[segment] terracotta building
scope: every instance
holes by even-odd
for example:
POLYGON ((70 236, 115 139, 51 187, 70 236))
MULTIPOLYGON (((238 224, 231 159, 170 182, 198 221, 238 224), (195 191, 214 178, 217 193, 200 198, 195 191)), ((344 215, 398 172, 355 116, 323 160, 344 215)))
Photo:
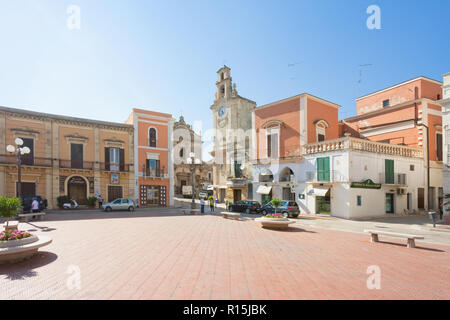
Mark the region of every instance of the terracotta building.
POLYGON ((163 113, 134 108, 126 123, 134 126, 134 153, 135 155, 134 164, 136 180, 135 199, 139 202, 140 206, 172 206, 174 202, 174 192, 172 147, 173 149, 172 136, 173 124, 174 120, 170 114, 163 113))
POLYGON ((12 108, 0 107, 0 151, 0 176, 0 195, 17 196, 17 169, 15 156, 7 153, 6 146, 10 144, 14 145, 14 140, 19 137, 24 141, 24 145, 30 148, 31 153, 22 159, 22 195, 38 195, 47 199, 49 208, 55 208, 57 204, 57 196, 66 195, 77 200, 80 204, 84 204, 87 197, 101 195, 106 201, 121 197, 128 197, 133 198, 135 193, 133 137, 133 126, 125 124, 100 121, 55 115, 12 108))
POLYGON ((359 137, 374 141, 392 144, 423 148, 424 163, 427 167, 427 154, 429 154, 430 168, 429 188, 419 188, 418 193, 419 209, 438 209, 438 205, 443 195, 442 168, 443 153, 442 118, 441 105, 436 101, 442 99, 442 83, 425 77, 419 77, 403 82, 361 97, 356 100, 357 116, 345 119, 340 131, 352 133, 353 137, 355 130, 359 137), (427 204, 425 199, 429 199, 427 204))

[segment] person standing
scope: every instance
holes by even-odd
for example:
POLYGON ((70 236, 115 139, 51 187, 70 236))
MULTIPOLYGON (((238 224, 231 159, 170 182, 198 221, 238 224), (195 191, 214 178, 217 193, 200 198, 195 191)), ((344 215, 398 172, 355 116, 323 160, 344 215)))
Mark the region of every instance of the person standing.
POLYGON ((204 198, 202 198, 200 200, 201 208, 201 212, 203 215, 204 211, 205 202, 204 198))
POLYGON ((101 209, 102 208, 103 200, 102 196, 100 194, 98 197, 99 209, 101 209))
POLYGON ((31 205, 32 213, 38 213, 39 211, 39 203, 36 198, 33 198, 32 204, 31 205))
POLYGON ((209 202, 210 208, 210 212, 214 212, 214 201, 212 197, 210 197, 209 202))

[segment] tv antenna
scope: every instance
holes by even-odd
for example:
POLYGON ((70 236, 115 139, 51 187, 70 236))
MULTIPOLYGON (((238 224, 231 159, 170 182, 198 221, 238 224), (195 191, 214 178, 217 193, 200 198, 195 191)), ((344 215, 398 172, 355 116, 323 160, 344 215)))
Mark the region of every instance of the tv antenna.
POLYGON ((358 66, 359 70, 358 81, 358 96, 362 95, 361 94, 360 92, 361 90, 360 86, 361 88, 362 76, 362 68, 365 67, 372 66, 372 64, 363 64, 358 66))

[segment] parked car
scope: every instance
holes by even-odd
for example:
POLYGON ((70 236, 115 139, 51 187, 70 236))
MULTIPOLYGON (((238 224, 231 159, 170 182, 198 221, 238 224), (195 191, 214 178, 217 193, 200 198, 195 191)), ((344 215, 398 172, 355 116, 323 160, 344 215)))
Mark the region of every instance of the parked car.
MULTIPOLYGON (((287 201, 283 200, 281 203, 281 206, 276 209, 277 213, 281 213, 282 214, 286 217, 290 217, 297 218, 300 213, 299 207, 297 203, 294 201, 287 201)), ((275 209, 271 203, 270 202, 264 205, 263 205, 261 209, 261 213, 264 215, 271 213, 275 213, 275 209)))
POLYGON ((42 211, 46 209, 47 207, 47 200, 42 198, 41 196, 22 196, 22 202, 23 212, 25 213, 32 212, 31 207, 34 197, 39 203, 39 211, 42 211))
POLYGON ((213 196, 213 190, 203 190, 199 193, 199 197, 200 199, 202 198, 207 199, 211 196, 213 196))
POLYGON ((115 200, 114 201, 103 204, 102 207, 103 210, 109 212, 113 210, 127 210, 131 212, 135 210, 136 206, 133 200, 132 200, 128 198, 119 198, 115 200))
POLYGON ((244 212, 248 214, 253 213, 259 213, 261 208, 261 207, 260 203, 256 201, 246 200, 242 200, 235 203, 229 205, 229 208, 228 208, 230 212, 244 212))

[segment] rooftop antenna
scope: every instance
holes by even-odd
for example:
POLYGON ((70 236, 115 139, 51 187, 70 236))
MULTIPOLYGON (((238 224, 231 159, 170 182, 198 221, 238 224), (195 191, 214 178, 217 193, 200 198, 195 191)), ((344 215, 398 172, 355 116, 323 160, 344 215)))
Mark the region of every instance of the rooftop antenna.
POLYGON ((361 88, 362 76, 362 68, 365 67, 372 66, 372 64, 362 64, 364 65, 359 65, 359 69, 358 84, 358 96, 362 95, 361 94, 361 90, 360 86, 361 88))

